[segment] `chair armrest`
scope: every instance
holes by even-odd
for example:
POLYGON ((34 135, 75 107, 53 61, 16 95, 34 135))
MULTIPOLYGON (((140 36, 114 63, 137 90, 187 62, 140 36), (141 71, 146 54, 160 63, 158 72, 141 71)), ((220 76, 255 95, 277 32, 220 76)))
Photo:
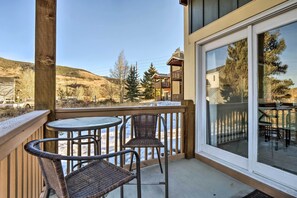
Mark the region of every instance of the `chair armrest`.
POLYGON ((103 155, 85 156, 67 156, 63 155, 40 150, 39 147, 40 143, 48 142, 53 141, 62 141, 75 140, 91 138, 91 139, 96 140, 91 136, 79 136, 81 137, 71 138, 51 138, 39 140, 34 140, 27 143, 24 147, 25 150, 31 154, 36 156, 50 159, 55 160, 99 160, 109 158, 128 153, 131 153, 135 155, 137 160, 139 160, 139 156, 137 152, 129 149, 129 150, 118 151, 118 152, 103 155))

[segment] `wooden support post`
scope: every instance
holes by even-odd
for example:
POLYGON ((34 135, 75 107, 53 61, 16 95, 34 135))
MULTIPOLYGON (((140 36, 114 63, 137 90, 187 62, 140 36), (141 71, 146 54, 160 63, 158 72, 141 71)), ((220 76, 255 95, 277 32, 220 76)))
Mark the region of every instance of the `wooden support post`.
MULTIPOLYGON (((49 120, 55 120, 55 106, 56 78, 56 0, 36 0, 36 11, 35 34, 35 110, 42 110, 47 109, 51 110, 51 114, 49 116, 49 120)), ((54 152, 58 149, 53 145, 47 144, 45 149, 48 151, 54 152)), ((45 130, 45 137, 56 137, 57 133, 50 133, 45 130)))
POLYGON ((192 100, 183 100, 181 104, 186 106, 186 110, 184 118, 184 140, 185 152, 185 156, 187 159, 194 158, 195 144, 195 106, 192 100))

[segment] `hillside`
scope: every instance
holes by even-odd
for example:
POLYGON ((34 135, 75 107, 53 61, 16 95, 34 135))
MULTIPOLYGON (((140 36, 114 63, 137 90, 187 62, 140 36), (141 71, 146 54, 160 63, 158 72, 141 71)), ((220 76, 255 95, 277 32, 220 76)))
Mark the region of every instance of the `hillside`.
MULTIPOLYGON (((84 100, 88 97, 87 100, 89 100, 93 97, 100 98, 104 98, 108 96, 105 90, 105 86, 114 86, 114 79, 103 77, 82 69, 74 68, 67 66, 57 66, 56 73, 57 98, 69 97, 73 97, 84 100)), ((16 81, 16 86, 23 84, 26 84, 25 81, 31 81, 31 85, 34 79, 34 63, 23 62, 5 59, 0 57, 0 77, 15 77, 16 81), (28 74, 32 73, 32 75, 28 74)), ((32 93, 24 97, 26 98, 31 97, 32 93)))

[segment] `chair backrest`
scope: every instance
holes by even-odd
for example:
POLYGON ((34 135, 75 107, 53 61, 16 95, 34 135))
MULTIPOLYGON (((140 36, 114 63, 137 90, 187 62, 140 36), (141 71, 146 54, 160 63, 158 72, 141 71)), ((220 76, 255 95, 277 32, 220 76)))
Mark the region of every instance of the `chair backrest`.
POLYGON ((158 115, 150 114, 144 114, 142 115, 133 115, 132 118, 134 126, 135 139, 136 138, 155 138, 156 134, 157 121, 158 115))
MULTIPOLYGON (((50 153, 40 150, 39 145, 40 144, 34 144, 30 141, 29 143, 25 145, 25 150, 29 153, 38 157, 39 164, 41 168, 42 174, 44 178, 46 185, 48 189, 53 189, 59 198, 68 198, 69 196, 65 179, 63 172, 61 161, 61 160, 53 158, 50 153)), ((36 143, 39 140, 35 140, 36 143)))

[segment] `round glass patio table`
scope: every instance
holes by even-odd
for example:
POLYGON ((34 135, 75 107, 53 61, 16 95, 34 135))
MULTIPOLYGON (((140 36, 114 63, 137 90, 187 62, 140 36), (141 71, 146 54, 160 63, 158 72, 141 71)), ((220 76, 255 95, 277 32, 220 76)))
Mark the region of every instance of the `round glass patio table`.
MULTIPOLYGON (((77 118, 62 119, 46 123, 46 129, 50 131, 61 132, 67 133, 67 138, 81 137, 86 135, 93 136, 95 142, 98 148, 96 150, 94 144, 93 151, 90 145, 90 139, 87 143, 80 140, 71 141, 67 141, 66 152, 62 154, 72 155, 77 154, 75 155, 81 156, 83 152, 88 155, 92 155, 92 150, 94 154, 101 154, 101 129, 103 129, 117 126, 122 123, 122 119, 115 117, 81 117, 77 118), (74 145, 78 145, 76 149, 74 145), (87 145, 87 147, 84 146, 87 145)), ((69 174, 70 168, 70 164, 67 162, 67 171, 69 174)), ((72 171, 76 165, 71 163, 72 171)), ((60 148, 65 148, 65 145, 59 145, 60 148)))
POLYGON ((47 123, 46 127, 48 130, 55 131, 77 131, 92 130, 106 128, 118 125, 123 121, 119 118, 115 117, 81 117, 79 118, 75 118, 63 119, 50 122, 47 123))

